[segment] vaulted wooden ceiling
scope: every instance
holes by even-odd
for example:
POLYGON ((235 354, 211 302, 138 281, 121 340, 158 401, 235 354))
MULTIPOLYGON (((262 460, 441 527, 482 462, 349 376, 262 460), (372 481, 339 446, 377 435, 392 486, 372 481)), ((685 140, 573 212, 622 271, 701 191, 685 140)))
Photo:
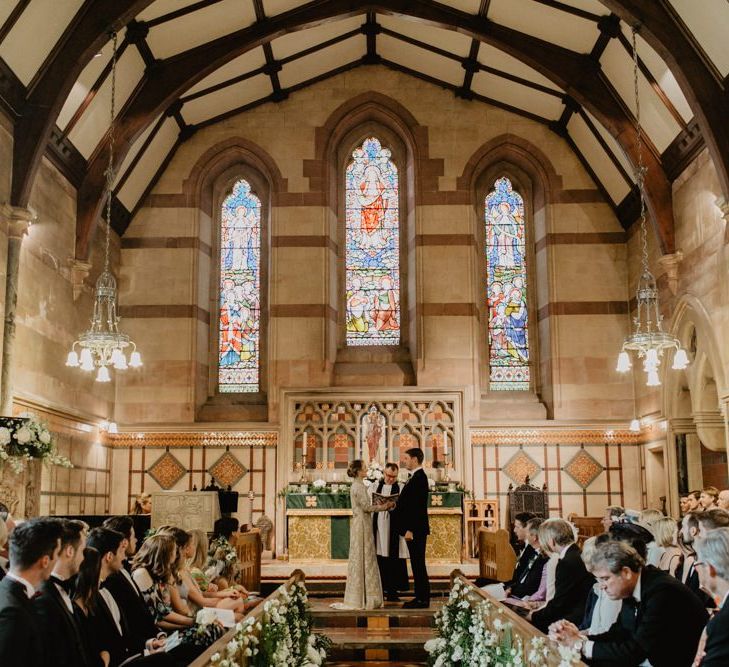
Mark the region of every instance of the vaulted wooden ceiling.
POLYGON ((494 104, 544 124, 566 140, 625 222, 630 220, 634 193, 633 164, 636 154, 630 24, 639 24, 641 115, 647 150, 649 208, 664 253, 674 251, 671 181, 702 146, 707 145, 718 168, 725 196, 729 199, 729 51, 725 46, 729 27, 729 1, 720 0, 389 0, 378 2, 335 0, 1 0, 0 5, 0 100, 16 121, 11 204, 25 206, 43 152, 65 166, 78 188, 77 257, 84 258, 100 211, 108 153, 108 119, 110 96, 110 29, 119 31, 116 141, 115 226, 120 233, 179 145, 201 128, 263 104, 281 101, 301 88, 356 66, 378 64, 430 81, 475 104, 494 104))

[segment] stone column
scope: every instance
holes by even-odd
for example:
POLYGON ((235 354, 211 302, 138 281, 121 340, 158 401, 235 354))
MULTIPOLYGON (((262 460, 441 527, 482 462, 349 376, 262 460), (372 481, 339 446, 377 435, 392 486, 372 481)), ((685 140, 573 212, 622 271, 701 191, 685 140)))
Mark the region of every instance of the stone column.
POLYGON ((0 371, 0 415, 10 416, 12 412, 13 390, 13 372, 15 341, 15 323, 17 303, 19 268, 22 241, 36 215, 32 209, 12 206, 4 203, 0 208, 0 223, 7 223, 8 242, 5 299, 4 333, 2 355, 2 365, 0 371))

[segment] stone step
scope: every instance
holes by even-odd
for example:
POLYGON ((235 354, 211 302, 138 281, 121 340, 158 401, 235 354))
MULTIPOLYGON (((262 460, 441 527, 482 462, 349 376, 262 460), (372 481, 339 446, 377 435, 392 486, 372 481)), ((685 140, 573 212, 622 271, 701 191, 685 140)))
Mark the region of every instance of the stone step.
POLYGON ((414 627, 398 628, 389 627, 381 628, 344 628, 326 627, 319 630, 333 642, 328 654, 332 661, 361 661, 365 660, 396 661, 408 661, 423 662, 427 657, 423 644, 434 635, 431 628, 414 627))
POLYGON ((362 661, 334 661, 336 662, 327 661, 327 667, 358 667, 362 666, 369 667, 424 667, 428 662, 413 662, 412 660, 404 661, 392 661, 370 660, 364 660, 362 661))
POLYGON ((344 628, 366 628, 375 626, 379 628, 433 628, 435 612, 442 606, 444 600, 433 600, 429 609, 403 609, 401 603, 385 602, 385 606, 379 609, 369 610, 347 610, 331 609, 331 603, 341 602, 341 598, 315 598, 310 600, 312 620, 317 629, 329 627, 344 628))

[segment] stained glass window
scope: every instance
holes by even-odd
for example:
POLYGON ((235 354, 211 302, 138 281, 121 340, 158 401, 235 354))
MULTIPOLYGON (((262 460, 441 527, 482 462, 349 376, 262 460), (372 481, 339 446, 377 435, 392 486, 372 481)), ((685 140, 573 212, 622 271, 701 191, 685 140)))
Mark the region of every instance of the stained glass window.
POLYGON ((260 293, 261 235, 261 201, 251 190, 250 184, 243 179, 234 184, 231 194, 222 202, 220 245, 220 306, 219 329, 218 384, 220 393, 250 393, 259 391, 260 339, 260 293))
POLYGON ((503 177, 496 180, 493 191, 485 197, 485 224, 487 280, 488 329, 490 378, 489 385, 491 390, 528 390, 530 386, 527 294, 527 279, 524 208, 523 198, 513 188, 509 178, 503 177))
POLYGON ((399 200, 398 171, 391 158, 391 151, 383 147, 377 138, 369 137, 352 154, 352 159, 346 170, 346 344, 352 346, 383 345, 398 345, 400 340, 399 200))

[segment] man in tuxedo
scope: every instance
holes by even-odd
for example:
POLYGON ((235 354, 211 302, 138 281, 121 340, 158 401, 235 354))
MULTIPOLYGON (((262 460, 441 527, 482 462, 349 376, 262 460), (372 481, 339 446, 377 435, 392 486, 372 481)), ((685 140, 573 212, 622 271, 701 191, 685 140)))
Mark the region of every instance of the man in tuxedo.
POLYGON ((546 565, 548 558, 542 554, 539 541, 539 527, 544 520, 537 517, 525 521, 524 532, 525 547, 520 556, 520 561, 524 564, 520 567, 518 563, 512 580, 504 584, 506 596, 522 598, 533 595, 541 586, 543 569, 546 565))
POLYGON ((41 628, 33 611, 32 599, 43 582, 49 578, 59 554, 62 531, 62 524, 56 519, 30 519, 15 528, 10 538, 10 569, 0 583, 0 666, 5 667, 25 667, 45 665, 48 658, 41 628))
POLYGON ((711 531, 703 538, 696 541, 696 550, 698 559, 695 564, 701 583, 702 588, 710 593, 718 603, 719 610, 708 623, 705 630, 705 640, 701 654, 701 667, 723 667, 729 664, 729 605, 727 601, 729 594, 729 528, 723 527, 711 531))
POLYGON ((583 619, 586 602, 590 591, 594 583, 594 579, 587 570, 581 556, 580 550, 575 541, 572 525, 563 519, 551 518, 543 522, 539 528, 539 541, 546 552, 559 556, 555 572, 555 583, 554 596, 544 607, 529 614, 527 618, 539 629, 546 632, 551 623, 561 619, 567 619, 573 623, 578 623, 583 619))
POLYGON ((635 550, 625 542, 609 541, 596 547, 592 560, 593 574, 609 598, 623 601, 618 619, 606 633, 583 637, 575 625, 568 621, 559 621, 550 626, 550 635, 561 643, 579 647, 584 657, 599 667, 635 666, 649 663, 653 667, 688 667, 692 664, 701 633, 707 619, 707 612, 689 589, 667 573, 645 563, 635 550))
POLYGON ((58 519, 62 526, 61 549, 49 579, 40 585, 40 594, 33 602, 33 609, 48 645, 52 647, 52 659, 49 663, 56 667, 85 667, 91 664, 84 649, 81 629, 72 600, 74 579, 80 567, 86 542, 86 525, 79 521, 58 519))
MULTIPOLYGON (((396 530, 392 530, 392 521, 391 512, 375 512, 373 519, 373 526, 378 564, 383 590, 388 601, 399 601, 398 592, 408 590, 407 559, 407 548, 402 538, 396 530)), ((383 478, 373 488, 374 492, 384 495, 396 495, 400 493, 402 485, 398 483, 399 466, 391 462, 385 465, 383 478)))
MULTIPOLYGON (((504 590, 510 588, 513 583, 521 579, 534 553, 533 549, 528 544, 528 536, 526 526, 529 521, 537 516, 531 512, 526 511, 515 514, 514 521, 512 545, 516 542, 515 551, 520 544, 523 545, 519 553, 513 574, 510 580, 503 583, 504 590)), ((498 581, 493 579, 478 577, 475 582, 477 586, 482 587, 492 584, 498 583, 498 581)))
POLYGON ((698 537, 702 538, 706 536, 709 531, 719 528, 729 527, 729 512, 718 508, 714 508, 706 510, 695 515, 699 525, 698 537))
MULTIPOLYGON (((681 581, 694 593, 705 607, 710 608, 714 608, 715 604, 713 600, 705 591, 701 590, 699 575, 695 565, 695 558, 691 557, 685 558, 680 577, 681 581)), ((695 542, 699 537, 700 525, 698 518, 701 512, 697 511, 692 511, 684 516, 681 523, 681 538, 683 543, 689 550, 693 550, 693 546, 695 542)))
POLYGON ((412 448, 405 451, 403 463, 412 475, 401 491, 396 507, 391 514, 398 534, 403 536, 407 543, 414 580, 414 599, 403 604, 403 608, 426 608, 430 606, 430 585, 425 561, 426 541, 429 534, 428 505, 429 486, 427 477, 422 467, 424 454, 421 448, 412 448))
POLYGON ((125 544, 125 558, 122 568, 117 572, 111 572, 104 582, 105 588, 109 591, 119 607, 124 610, 127 621, 127 640, 135 651, 142 651, 147 640, 158 635, 163 636, 156 624, 144 600, 140 591, 128 571, 127 564, 136 551, 137 543, 133 520, 130 516, 114 516, 104 521, 103 527, 120 533, 124 536, 125 544))

